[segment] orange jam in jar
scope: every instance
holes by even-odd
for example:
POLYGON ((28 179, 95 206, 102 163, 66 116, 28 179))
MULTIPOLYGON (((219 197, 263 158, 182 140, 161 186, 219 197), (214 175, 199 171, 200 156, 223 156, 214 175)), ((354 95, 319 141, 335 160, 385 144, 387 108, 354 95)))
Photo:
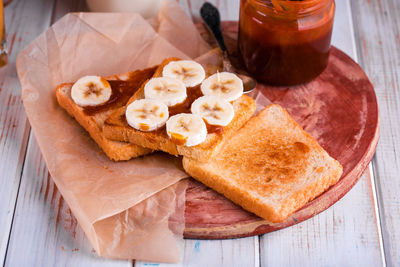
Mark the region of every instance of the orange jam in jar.
POLYGON ((285 0, 240 0, 239 40, 238 44, 243 62, 249 73, 258 80, 273 85, 293 85, 307 82, 318 76, 327 67, 335 7, 334 0, 285 0))

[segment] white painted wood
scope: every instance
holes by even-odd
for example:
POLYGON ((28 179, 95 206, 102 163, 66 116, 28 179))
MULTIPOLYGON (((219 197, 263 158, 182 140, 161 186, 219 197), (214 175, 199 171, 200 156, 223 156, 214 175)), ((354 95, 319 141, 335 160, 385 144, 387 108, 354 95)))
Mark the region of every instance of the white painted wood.
POLYGON ((334 25, 332 35, 332 39, 331 43, 335 46, 343 51, 353 59, 357 62, 358 60, 356 50, 352 17, 350 4, 349 0, 336 0, 336 11, 334 21, 334 25))
POLYGON ((3 81, 3 85, 0 91, 0 171, 1 175, 0 184, 0 261, 4 261, 4 257, 7 247, 14 209, 19 185, 21 172, 23 163, 29 130, 19 94, 18 80, 15 78, 8 77, 3 81))
POLYGON ((20 0, 13 2, 5 8, 5 22, 7 33, 6 37, 9 54, 9 63, 4 67, 0 69, 0 171, 1 175, 0 184, 0 262, 4 262, 14 210, 28 138, 30 128, 25 115, 20 95, 20 87, 15 68, 15 60, 18 52, 39 34, 47 28, 50 22, 52 6, 51 2, 36 0, 20 0))
POLYGON ((182 262, 178 264, 161 264, 146 262, 136 262, 135 267, 157 266, 160 267, 215 267, 252 267, 259 266, 259 247, 258 236, 252 237, 239 239, 219 240, 185 240, 184 254, 182 262))
POLYGON ((362 66, 375 86, 375 90, 377 95, 380 114, 380 139, 373 163, 377 194, 380 213, 385 258, 388 266, 400 266, 400 48, 400 2, 396 0, 389 1, 351 1, 359 59, 362 66))
POLYGON ((26 159, 21 180, 21 184, 7 254, 4 266, 94 266, 99 267, 103 266, 128 267, 132 266, 132 261, 127 261, 112 260, 99 258, 76 221, 71 215, 70 211, 66 204, 62 199, 53 182, 48 172, 35 138, 31 135, 28 147, 26 159))
POLYGON ((374 212, 376 217, 377 225, 377 230, 379 241, 380 252, 383 265, 386 266, 385 252, 384 250, 382 232, 381 221, 378 203, 378 198, 376 190, 376 185, 375 178, 372 165, 372 161, 368 167, 368 171, 370 178, 372 193, 374 204, 374 212))
MULTIPOLYGON (((260 266, 281 266, 285 264, 297 265, 303 263, 308 266, 319 265, 352 265, 381 266, 378 227, 375 216, 372 187, 368 176, 363 178, 341 201, 325 212, 299 225, 262 236, 259 256, 258 237, 222 241, 186 240, 184 257, 182 263, 174 266, 260 266)), ((383 4, 352 3, 356 13, 355 20, 356 34, 365 38, 356 40, 361 62, 373 81, 381 85, 378 96, 381 100, 380 107, 384 106, 386 131, 380 140, 382 148, 378 148, 375 171, 377 171, 377 189, 380 196, 378 205, 385 205, 382 213, 385 244, 389 265, 399 265, 400 230, 397 230, 400 220, 399 189, 399 163, 394 150, 400 151, 398 139, 399 135, 399 85, 398 81, 399 55, 395 45, 400 43, 397 22, 390 24, 389 19, 379 12, 383 7, 392 21, 399 12, 398 4, 393 0, 383 4), (383 41, 387 35, 391 38, 382 45, 390 50, 382 50, 377 38, 383 41), (395 34, 381 29, 385 25, 394 28, 395 34), (390 121, 389 116, 394 113, 397 120, 390 121), (383 51, 391 51, 387 55, 383 55, 383 51), (390 161, 385 162, 388 152, 390 161), (376 21, 369 22, 372 15, 376 21), (375 27, 371 33, 368 28, 375 27)), ((69 221, 60 221, 60 213, 68 213, 68 209, 54 189, 33 136, 27 154, 6 261, 6 266, 131 266, 129 261, 113 261, 99 259, 92 251, 89 243, 76 222, 70 224, 77 228, 75 233, 63 228, 70 229, 69 221)), ((19 103, 12 110, 3 108, 4 99, 20 87, 16 83, 14 66, 10 64, 6 69, 0 70, 0 83, 3 83, 0 92, 0 135, 8 134, 6 139, 0 140, 0 171, 2 175, 0 194, 0 231, 1 236, 0 257, 4 256, 6 240, 8 236, 3 219, 7 219, 9 230, 19 181, 19 173, 22 167, 26 140, 29 129, 19 103), (14 130, 10 128, 9 119, 19 122, 14 130), (5 210, 9 215, 3 217, 5 210), (3 241, 3 233, 7 234, 3 241)), ((6 8, 6 21, 15 20, 7 29, 14 43, 12 51, 11 61, 24 45, 35 37, 49 25, 51 13, 43 10, 52 6, 50 0, 38 5, 37 0, 14 0, 12 4, 6 8)), ((348 0, 336 0, 338 5, 333 43, 341 49, 355 58, 355 53, 348 0)), ((237 20, 239 1, 215 0, 212 3, 219 4, 222 20, 237 20)), ((60 18, 65 10, 77 11, 64 1, 58 0, 56 8, 60 10, 53 14, 53 19, 60 18)), ((193 4, 180 0, 184 8, 198 17, 198 9, 204 1, 197 1, 193 4)), ((135 266, 168 266, 164 264, 137 262, 135 266)), ((79 0, 75 2, 84 6, 79 0)))
POLYGON ((9 57, 9 63, 13 68, 13 72, 7 72, 8 76, 16 77, 15 62, 17 56, 20 50, 21 50, 47 28, 50 24, 53 7, 53 0, 19 0, 17 1, 11 1, 11 3, 5 7, 4 11, 5 19, 7 45, 10 56, 9 57))
POLYGON ((221 18, 221 20, 226 21, 237 21, 239 18, 239 13, 240 1, 238 0, 216 0, 212 1, 209 1, 217 6, 220 12, 221 18))
MULTIPOLYGON (((376 215, 376 207, 368 168, 366 174, 347 195, 336 204, 322 213, 298 225, 276 232, 262 236, 260 240, 261 266, 288 266, 295 265, 301 262, 309 266, 383 266, 382 251, 379 228, 379 221, 376 215)), ((357 56, 352 23, 350 4, 349 0, 336 0, 336 13, 332 43, 352 57, 357 61, 357 56)))
POLYGON ((66 3, 61 1, 54 6, 52 1, 28 0, 26 1, 14 1, 6 10, 6 25, 13 25, 7 28, 13 44, 11 62, 7 67, 12 69, 6 72, 2 71, 0 78, 6 80, 0 93, 0 133, 5 141, 0 141, 0 171, 6 174, 1 181, 1 205, 10 201, 9 207, 1 208, 1 212, 7 211, 8 217, 2 215, 0 219, 7 218, 5 228, 2 232, 1 257, 6 266, 132 266, 132 261, 118 261, 99 258, 92 248, 86 237, 58 192, 48 173, 33 135, 31 135, 17 199, 17 193, 29 130, 20 99, 20 88, 15 72, 15 56, 21 49, 49 26, 52 21, 62 16, 68 11, 77 11, 83 6, 84 1, 77 0, 66 3), (16 199, 18 200, 14 215, 14 206, 16 199), (10 228, 12 217, 13 221, 11 233, 10 228), (7 258, 3 258, 7 248, 7 258), (10 241, 7 247, 9 236, 10 234, 10 241), (7 188, 11 192, 6 192, 7 188))

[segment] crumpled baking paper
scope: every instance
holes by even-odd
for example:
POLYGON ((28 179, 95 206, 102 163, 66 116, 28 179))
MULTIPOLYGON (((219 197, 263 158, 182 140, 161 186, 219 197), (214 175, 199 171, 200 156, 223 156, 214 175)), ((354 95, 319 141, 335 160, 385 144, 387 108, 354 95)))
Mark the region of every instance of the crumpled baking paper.
POLYGON ((137 14, 123 13, 71 13, 63 17, 22 51, 17 60, 17 69, 22 89, 22 97, 28 118, 49 170, 59 190, 98 254, 105 257, 163 262, 178 262, 180 258, 180 247, 184 225, 184 206, 185 184, 179 181, 187 176, 181 166, 181 159, 158 153, 125 162, 116 163, 109 160, 87 134, 57 103, 54 92, 59 83, 72 82, 85 75, 100 75, 107 76, 156 65, 167 57, 194 58, 210 50, 209 46, 203 41, 192 22, 174 0, 164 0, 157 17, 147 21, 137 14))

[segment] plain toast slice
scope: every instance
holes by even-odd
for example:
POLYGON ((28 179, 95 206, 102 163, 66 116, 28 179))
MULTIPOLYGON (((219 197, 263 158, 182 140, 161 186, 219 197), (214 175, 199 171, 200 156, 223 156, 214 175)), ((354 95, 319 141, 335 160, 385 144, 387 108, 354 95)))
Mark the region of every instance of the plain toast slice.
MULTIPOLYGON (((201 161, 205 161, 215 153, 217 152, 224 140, 229 138, 241 127, 248 121, 255 111, 256 105, 254 100, 250 97, 244 95, 232 102, 235 112, 235 116, 229 125, 223 127, 223 131, 218 133, 208 133, 205 141, 197 146, 189 147, 182 145, 177 145, 170 140, 164 128, 149 132, 145 132, 137 130, 129 126, 125 117, 126 106, 115 111, 106 121, 103 130, 105 136, 110 139, 115 140, 134 143, 151 149, 163 151, 173 155, 181 155, 201 161)), ((180 60, 176 58, 169 58, 162 62, 157 69, 153 77, 160 77, 163 69, 165 65, 172 61, 180 60)), ((144 83, 139 91, 129 100, 127 105, 135 100, 144 98, 144 83)), ((188 94, 190 94, 191 88, 188 88, 188 94)))
POLYGON ((200 162, 188 157, 183 157, 183 165, 186 172, 191 176, 225 196, 245 209, 273 223, 281 222, 294 212, 319 195, 338 181, 342 173, 342 167, 339 162, 334 159, 318 144, 316 140, 301 128, 281 106, 273 104, 268 106, 256 116, 252 118, 223 145, 218 154, 210 158, 208 162, 200 162))
POLYGON ((107 80, 120 82, 126 85, 120 87, 121 96, 109 106, 92 114, 85 112, 84 108, 81 107, 76 104, 71 97, 71 90, 73 83, 65 83, 58 86, 56 90, 56 97, 59 105, 67 111, 71 116, 75 118, 80 125, 89 133, 92 138, 110 159, 116 161, 120 161, 127 160, 151 153, 152 150, 135 144, 110 140, 103 135, 102 130, 105 119, 117 109, 125 105, 128 100, 141 85, 153 75, 157 67, 147 68, 147 69, 132 71, 127 73, 106 77, 107 80))

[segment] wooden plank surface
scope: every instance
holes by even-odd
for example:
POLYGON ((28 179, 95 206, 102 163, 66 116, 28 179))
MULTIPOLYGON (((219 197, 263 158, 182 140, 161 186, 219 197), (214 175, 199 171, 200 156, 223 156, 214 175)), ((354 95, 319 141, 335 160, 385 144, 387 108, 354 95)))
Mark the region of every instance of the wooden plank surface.
MULTIPOLYGON (((7 198, 14 201, 18 199, 16 208, 12 207, 10 214, 10 225, 12 216, 14 214, 12 230, 10 234, 8 248, 7 243, 10 228, 6 232, 4 247, 7 248, 7 256, 3 261, 6 266, 127 266, 132 266, 132 261, 119 261, 99 258, 94 250, 55 187, 48 172, 35 139, 31 133, 28 151, 25 157, 26 141, 23 146, 21 163, 25 159, 19 191, 18 198, 14 195, 7 198), (59 220, 61 213, 69 215, 70 220, 64 221, 59 220)), ((12 57, 13 76, 15 76, 15 56, 25 46, 42 32, 48 28, 50 24, 68 12, 81 10, 85 8, 84 1, 51 1, 29 0, 27 1, 15 1, 6 9, 6 13, 13 21, 6 17, 6 23, 14 25, 14 27, 8 27, 9 33, 16 32, 15 38, 18 42, 19 46, 15 48, 12 57), (40 18, 44 22, 39 25, 40 18), (14 12, 8 12, 12 7, 14 12)), ((14 113, 19 113, 21 126, 26 120, 19 95, 20 91, 18 80, 13 77, 11 85, 9 80, 6 92, 18 93, 17 101, 12 98, 14 107, 10 108, 8 122, 17 124, 14 113)), ((3 154, 8 156, 9 161, 14 159, 8 154, 13 147, 7 149, 0 148, 3 154)), ((23 140, 28 138, 14 137, 8 137, 8 140, 23 140)), ((18 178, 17 189, 21 175, 21 165, 16 177, 18 178)), ((10 168, 11 162, 6 160, 4 167, 10 168)), ((25 131, 28 137, 29 128, 27 123, 25 131)), ((9 98, 1 97, 0 101, 9 98)), ((4 258, 5 250, 1 254, 4 258)))
POLYGON ((21 99, 19 82, 16 73, 15 62, 18 52, 38 35, 47 28, 50 22, 52 6, 51 1, 37 1, 21 0, 11 2, 5 9, 5 21, 7 33, 6 37, 8 42, 7 45, 9 53, 9 63, 4 67, 0 69, 0 171, 1 175, 0 186, 0 261, 4 262, 14 211, 26 149, 30 127, 24 111, 21 99))
POLYGON ((34 137, 31 135, 24 167, 15 215, 6 258, 5 262, 5 266, 95 266, 99 267, 104 266, 127 267, 132 265, 131 261, 120 261, 101 258, 95 252, 82 230, 77 223, 66 204, 62 199, 49 174, 39 148, 34 137), (59 220, 68 216, 71 220, 59 220))
MULTIPOLYGON (((260 251, 258 237, 220 241, 186 240, 183 261, 178 266, 266 266, 303 263, 307 265, 331 265, 335 264, 377 266, 382 265, 379 235, 379 224, 377 215, 381 215, 387 265, 400 265, 400 231, 397 226, 400 222, 399 192, 400 188, 399 138, 400 134, 399 53, 400 38, 399 25, 400 4, 396 0, 386 1, 373 0, 352 2, 352 11, 349 7, 350 0, 336 0, 337 8, 333 43, 357 60, 357 54, 361 63, 375 85, 380 103, 382 132, 380 144, 375 160, 375 171, 380 214, 375 214, 374 197, 371 178, 367 173, 360 181, 341 201, 325 212, 297 226, 262 236, 260 251), (352 41, 353 19, 357 42, 352 41)), ((0 256, 4 260, 22 168, 23 173, 6 262, 6 266, 53 266, 57 265, 72 266, 131 266, 131 261, 102 260, 96 256, 83 233, 72 217, 70 224, 63 225, 58 222, 58 214, 69 210, 54 187, 48 174, 33 136, 31 136, 24 168, 24 157, 29 129, 21 104, 14 63, 17 52, 32 40, 50 24, 68 11, 78 11, 86 8, 83 0, 65 1, 57 0, 55 5, 52 0, 14 0, 5 10, 9 46, 11 46, 11 63, 0 71, 0 172, 3 173, 0 190, 1 201, 0 212, 0 256), (13 105, 7 106, 10 100, 13 105)), ((237 20, 239 1, 214 0, 213 3, 219 6, 223 20, 237 20)), ((180 0, 181 6, 198 21, 198 10, 204 0, 180 0)), ((168 266, 137 261, 136 266, 168 266)))
POLYGON ((147 262, 136 262, 135 267, 144 267, 154 265, 161 267, 183 267, 187 266, 194 267, 214 267, 226 266, 233 267, 250 267, 259 266, 259 243, 258 236, 252 237, 239 239, 217 240, 185 240, 184 251, 182 262, 178 264, 158 264, 147 262))
POLYGON ((357 41, 358 55, 360 59, 360 63, 370 78, 375 87, 380 110, 381 138, 373 162, 379 206, 386 263, 390 266, 400 266, 400 158, 400 41, 400 2, 396 0, 388 1, 370 0, 368 1, 352 1, 353 18, 355 27, 355 36, 357 41))
POLYGON ((260 240, 260 246, 261 266, 294 266, 300 262, 310 266, 383 266, 376 225, 372 204, 372 192, 369 192, 371 184, 369 175, 365 174, 350 192, 342 199, 331 208, 307 221, 285 229, 262 236, 260 240))

